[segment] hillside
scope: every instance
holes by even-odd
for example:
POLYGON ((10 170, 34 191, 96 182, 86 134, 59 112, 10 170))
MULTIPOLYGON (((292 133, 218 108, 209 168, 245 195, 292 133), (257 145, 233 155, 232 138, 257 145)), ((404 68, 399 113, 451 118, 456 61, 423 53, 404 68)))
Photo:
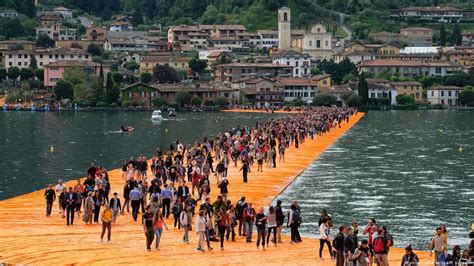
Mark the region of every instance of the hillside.
MULTIPOLYGON (((400 21, 390 18, 390 12, 394 10, 412 5, 448 5, 468 10, 474 10, 474 1, 458 0, 343 0, 40 0, 43 5, 37 6, 37 11, 53 6, 62 5, 74 9, 77 15, 85 14, 91 15, 104 22, 108 21, 115 15, 126 13, 134 14, 136 24, 157 25, 165 26, 180 24, 219 24, 228 23, 245 25, 249 30, 277 28, 275 11, 283 5, 292 8, 292 26, 296 28, 305 28, 316 22, 322 22, 328 25, 333 25, 341 22, 341 12, 345 18, 344 24, 353 30, 355 37, 362 39, 366 38, 370 32, 374 32, 382 30, 396 32, 403 26, 419 26, 419 24, 408 21, 400 21)), ((34 16, 35 11, 32 5, 32 0, 0 0, 0 7, 15 9, 26 17, 20 20, 23 27, 22 35, 28 36, 34 33, 35 23, 27 18, 34 16)), ((460 27, 464 30, 474 30, 474 24, 464 24, 460 27)), ((438 28, 437 24, 434 28, 438 28)), ((339 31, 336 27, 335 31, 339 31)))

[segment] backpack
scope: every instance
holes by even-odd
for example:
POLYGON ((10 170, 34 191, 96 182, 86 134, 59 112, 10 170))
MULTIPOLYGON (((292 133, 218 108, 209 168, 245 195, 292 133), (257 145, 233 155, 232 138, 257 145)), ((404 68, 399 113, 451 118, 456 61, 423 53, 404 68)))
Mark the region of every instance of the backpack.
POLYGON ((338 234, 333 241, 333 246, 336 250, 340 250, 343 249, 344 241, 344 235, 342 234, 338 234))
POLYGON ((302 219, 300 211, 297 209, 296 208, 293 212, 293 216, 292 218, 294 222, 298 225, 300 225, 302 223, 302 219))
POLYGON ((373 243, 374 248, 373 248, 375 253, 383 253, 385 250, 385 246, 382 236, 381 238, 380 236, 376 238, 373 243))
POLYGON ((388 231, 386 234, 387 244, 387 246, 390 247, 394 245, 394 242, 393 237, 388 231))

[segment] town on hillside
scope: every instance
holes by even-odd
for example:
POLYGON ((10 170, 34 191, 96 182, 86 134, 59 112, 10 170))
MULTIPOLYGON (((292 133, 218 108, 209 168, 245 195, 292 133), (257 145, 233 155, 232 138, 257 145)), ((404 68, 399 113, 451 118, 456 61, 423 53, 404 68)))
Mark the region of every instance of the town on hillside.
POLYGON ((44 1, 31 0, 24 13, 11 8, 0 7, 0 23, 3 29, 0 33, 0 105, 5 110, 45 110, 112 107, 116 108, 155 109, 165 106, 177 108, 191 108, 224 107, 228 105, 251 105, 259 107, 315 105, 320 106, 344 106, 383 109, 456 108, 474 106, 474 30, 469 31, 474 21, 474 11, 445 5, 408 6, 389 12, 390 21, 409 22, 416 26, 402 27, 396 32, 385 31, 360 33, 360 28, 348 26, 343 20, 335 27, 323 21, 301 25, 302 18, 293 14, 291 8, 280 6, 270 16, 277 26, 273 29, 256 29, 259 25, 246 26, 237 24, 205 24, 195 23, 166 25, 156 24, 144 25, 147 17, 136 12, 116 12, 104 9, 106 20, 68 7, 48 4, 44 1), (33 36, 23 37, 18 32, 29 30, 33 36))

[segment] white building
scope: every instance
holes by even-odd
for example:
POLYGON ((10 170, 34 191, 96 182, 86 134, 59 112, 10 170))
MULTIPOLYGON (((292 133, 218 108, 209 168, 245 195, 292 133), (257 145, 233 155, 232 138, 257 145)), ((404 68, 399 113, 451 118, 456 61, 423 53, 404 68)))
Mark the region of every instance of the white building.
POLYGON ((38 67, 42 68, 43 66, 63 60, 92 61, 92 55, 86 51, 81 49, 65 48, 59 48, 55 49, 37 49, 33 51, 29 50, 12 50, 4 53, 4 64, 7 69, 14 66, 20 68, 29 67, 30 65, 32 56, 34 55, 37 61, 38 67))
POLYGON ((2 17, 13 18, 18 16, 18 12, 14 10, 10 9, 2 9, 4 10, 0 10, 0 17, 2 17))
POLYGON ((57 14, 61 16, 63 19, 68 20, 73 20, 73 14, 72 10, 69 9, 61 6, 60 7, 54 8, 52 11, 57 14))
POLYGON ((278 10, 278 40, 279 38, 278 49, 281 50, 287 50, 291 48, 291 13, 290 9, 286 7, 283 7, 278 10))
POLYGON ((278 31, 274 30, 258 30, 257 33, 260 37, 261 41, 261 47, 264 48, 271 48, 275 46, 278 46, 279 41, 278 38, 278 31))
POLYGON ((282 51, 277 55, 273 58, 273 63, 281 64, 284 65, 293 66, 293 77, 305 77, 311 74, 311 59, 309 55, 290 50, 282 51))
POLYGON ((315 95, 316 95, 317 89, 316 83, 311 80, 307 78, 278 78, 277 81, 279 86, 283 86, 284 96, 284 101, 289 102, 299 98, 303 100, 306 103, 311 103, 315 95))
POLYGON ((76 29, 72 29, 64 27, 61 25, 57 25, 55 24, 48 27, 41 26, 36 28, 36 38, 37 38, 42 34, 44 34, 48 36, 52 39, 56 41, 61 40, 75 40, 76 38, 76 29))
POLYGON ((432 104, 440 104, 446 106, 456 106, 460 105, 459 100, 459 95, 463 88, 454 86, 436 86, 438 87, 433 87, 427 90, 427 101, 431 103, 432 104))
POLYGON ((307 53, 315 58, 322 59, 331 60, 333 52, 332 49, 332 34, 326 31, 325 26, 321 24, 317 24, 312 27, 311 31, 305 33, 303 41, 303 52, 307 53))

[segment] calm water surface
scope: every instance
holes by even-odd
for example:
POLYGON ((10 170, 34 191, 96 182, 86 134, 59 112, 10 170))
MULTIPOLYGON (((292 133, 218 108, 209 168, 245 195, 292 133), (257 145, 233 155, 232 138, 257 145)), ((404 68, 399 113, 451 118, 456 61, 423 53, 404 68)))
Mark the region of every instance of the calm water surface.
POLYGON ((99 163, 108 169, 120 167, 125 158, 142 154, 150 157, 158 146, 167 147, 178 139, 185 143, 191 143, 197 139, 201 140, 204 135, 212 136, 238 125, 254 126, 256 121, 262 121, 281 115, 275 114, 243 114, 216 112, 212 113, 180 113, 174 118, 166 118, 159 123, 151 123, 151 113, 145 112, 126 112, 122 113, 100 112, 64 112, 60 113, 0 112, 0 200, 12 197, 43 188, 50 183, 56 183, 58 178, 67 180, 74 178, 86 176, 86 171, 92 161, 99 163), (119 133, 120 125, 130 125, 136 128, 132 133, 119 133), (50 146, 54 146, 54 153, 50 152, 50 146))
POLYGON ((430 238, 436 227, 443 223, 447 224, 450 248, 455 244, 460 244, 464 248, 468 243, 467 235, 474 217, 474 111, 400 111, 396 112, 369 112, 348 132, 307 169, 279 198, 286 202, 297 197, 301 205, 304 223, 303 230, 304 234, 318 236, 317 223, 321 209, 328 209, 337 227, 342 224, 349 225, 353 218, 357 219, 362 227, 366 225, 368 218, 374 217, 383 224, 387 224, 395 239, 396 246, 402 246, 413 242, 418 249, 426 249, 430 238))

